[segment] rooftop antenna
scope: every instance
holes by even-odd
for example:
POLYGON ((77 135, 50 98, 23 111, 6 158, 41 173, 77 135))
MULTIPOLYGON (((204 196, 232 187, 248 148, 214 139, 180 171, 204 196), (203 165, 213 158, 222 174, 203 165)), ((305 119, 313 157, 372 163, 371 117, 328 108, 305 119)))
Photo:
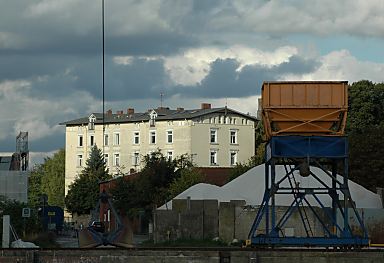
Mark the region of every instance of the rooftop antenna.
POLYGON ((227 97, 225 100, 225 116, 227 116, 227 97))
POLYGON ((160 91, 161 103, 160 107, 162 108, 163 106, 163 98, 164 94, 165 93, 161 92, 160 91))

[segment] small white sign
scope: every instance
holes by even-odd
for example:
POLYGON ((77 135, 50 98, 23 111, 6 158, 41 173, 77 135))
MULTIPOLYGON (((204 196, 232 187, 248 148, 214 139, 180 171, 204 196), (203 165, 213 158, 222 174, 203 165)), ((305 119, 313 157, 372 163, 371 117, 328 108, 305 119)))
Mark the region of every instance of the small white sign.
POLYGON ((29 208, 23 208, 22 211, 22 217, 28 217, 28 219, 31 215, 31 209, 29 208))

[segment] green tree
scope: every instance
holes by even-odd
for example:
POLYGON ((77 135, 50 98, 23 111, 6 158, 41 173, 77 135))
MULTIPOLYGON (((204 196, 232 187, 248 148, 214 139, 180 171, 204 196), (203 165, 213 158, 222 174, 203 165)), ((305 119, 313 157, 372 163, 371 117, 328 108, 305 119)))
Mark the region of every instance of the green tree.
POLYGON ((130 176, 123 176, 116 179, 116 182, 111 190, 111 195, 113 196, 114 204, 116 209, 132 218, 138 215, 138 213, 141 209, 142 204, 140 199, 138 199, 138 190, 136 186, 136 180, 128 177, 130 176))
MULTIPOLYGON (((28 207, 28 205, 24 203, 14 200, 10 200, 3 196, 0 196, 0 205, 1 215, 10 215, 11 224, 15 229, 16 233, 21 237, 25 229, 26 230, 26 234, 31 235, 38 233, 41 229, 41 225, 35 210, 32 210, 31 217, 25 220, 21 217, 22 213, 22 209, 28 207)), ((0 234, 2 237, 2 229, 3 231, 2 223, 2 219, 0 222, 0 234)))
POLYGON ((349 170, 350 178, 357 183, 362 185, 374 191, 376 187, 384 187, 384 178, 380 175, 384 168, 384 163, 382 157, 384 146, 384 138, 382 135, 384 131, 384 83, 373 83, 367 80, 363 80, 353 83, 349 88, 349 105, 347 123, 347 129, 349 144, 349 170))
POLYGON ((99 197, 99 183, 106 180, 110 179, 111 177, 108 172, 101 150, 95 146, 91 149, 90 156, 86 162, 86 166, 81 173, 70 186, 66 197, 65 198, 65 202, 67 210, 72 213, 76 213, 80 215, 85 214, 89 214, 94 207, 99 197))
POLYGON ((48 203, 51 205, 58 206, 64 208, 65 190, 65 149, 61 149, 54 154, 52 158, 46 158, 43 166, 44 170, 44 175, 41 180, 42 192, 48 195, 48 203))
POLYGON ((29 179, 29 203, 34 207, 39 206, 39 198, 42 194, 46 194, 48 197, 48 204, 58 206, 64 208, 64 198, 65 192, 64 188, 65 176, 65 152, 63 148, 58 151, 51 157, 45 158, 43 164, 39 164, 34 166, 31 172, 31 175, 29 179))
POLYGON ((366 80, 360 80, 362 81, 356 82, 349 86, 348 95, 349 93, 349 105, 347 123, 347 133, 360 132, 364 132, 364 128, 369 128, 375 126, 384 126, 384 83, 375 84, 370 81, 366 80))
POLYGON ((144 211, 149 215, 154 207, 164 204, 170 197, 170 188, 173 187, 172 193, 179 191, 188 185, 198 181, 199 176, 196 173, 190 158, 186 155, 181 156, 171 161, 162 154, 161 151, 157 151, 143 157, 144 166, 139 176, 135 178, 123 177, 117 179, 115 187, 110 190, 113 197, 116 208, 127 213, 130 217, 137 215, 139 211, 144 211))
POLYGON ((43 164, 36 164, 31 171, 28 181, 28 202, 30 206, 35 207, 39 206, 39 203, 40 197, 43 193, 43 192, 41 184, 42 177, 44 176, 44 168, 43 164))
POLYGON ((375 192, 376 192, 376 187, 384 187, 384 179, 382 175, 384 170, 384 161, 381 156, 384 156, 384 129, 380 127, 373 127, 369 128, 365 128, 363 133, 353 133, 349 135, 349 155, 350 159, 349 166, 349 173, 350 179, 375 192))
POLYGON ((174 179, 170 185, 168 191, 168 196, 170 200, 190 187, 196 184, 203 182, 203 177, 201 173, 197 168, 193 167, 189 167, 181 170, 180 175, 180 176, 174 179))
MULTIPOLYGON (((144 166, 140 173, 140 175, 137 179, 138 196, 143 204, 147 209, 151 209, 155 206, 162 204, 167 200, 168 194, 168 188, 170 184, 174 179, 177 175, 176 170, 176 161, 171 161, 162 154, 160 150, 159 150, 148 155, 144 156, 144 166)), ((181 161, 180 163, 184 165, 181 161)))

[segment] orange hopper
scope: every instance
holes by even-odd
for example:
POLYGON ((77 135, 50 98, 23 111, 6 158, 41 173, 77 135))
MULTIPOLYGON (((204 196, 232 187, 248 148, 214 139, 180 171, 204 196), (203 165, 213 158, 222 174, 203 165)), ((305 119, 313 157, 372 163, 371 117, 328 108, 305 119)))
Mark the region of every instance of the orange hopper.
POLYGON ((264 82, 262 88, 262 101, 261 99, 262 118, 267 139, 269 140, 272 136, 294 135, 313 136, 311 135, 324 136, 343 136, 346 122, 348 103, 347 91, 348 87, 347 81, 286 81, 284 82, 264 82))

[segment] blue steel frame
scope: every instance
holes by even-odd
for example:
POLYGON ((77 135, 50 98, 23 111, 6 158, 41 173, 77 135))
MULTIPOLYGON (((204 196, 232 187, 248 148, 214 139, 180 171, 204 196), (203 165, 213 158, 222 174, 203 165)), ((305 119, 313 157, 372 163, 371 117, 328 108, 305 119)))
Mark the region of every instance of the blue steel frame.
POLYGON ((274 136, 266 146, 265 157, 265 191, 263 199, 249 234, 252 245, 262 245, 273 246, 277 245, 288 246, 356 247, 369 245, 368 234, 352 200, 348 185, 348 142, 346 137, 316 136, 274 136), (321 185, 321 187, 305 187, 292 183, 291 179, 295 181, 293 172, 299 170, 305 163, 319 168, 329 176, 330 180, 325 181, 309 170, 309 176, 313 176, 321 185), (290 217, 297 209, 307 235, 306 237, 285 237, 281 231, 290 217), (277 221, 275 199, 277 194, 291 195, 293 200, 283 216, 277 221), (324 236, 314 236, 305 211, 310 211, 321 225, 325 234, 324 236), (352 231, 349 221, 349 213, 348 208, 352 208, 353 212, 359 224, 357 231, 360 234, 355 234, 356 230, 352 231), (276 164, 285 164, 286 174, 280 180, 276 180, 276 164), (326 208, 317 195, 328 195, 332 203, 332 208, 326 208), (319 215, 318 210, 312 206, 306 197, 312 197, 322 209, 323 215, 319 215), (343 169, 343 174, 341 178, 337 174, 339 163, 343 169), (289 181, 289 187, 281 187, 282 183, 289 181), (342 220, 338 220, 337 214, 341 214, 342 220), (258 228, 263 230, 262 234, 257 233, 258 228), (339 195, 343 197, 340 202, 339 195), (323 163, 328 164, 326 168, 323 163))

